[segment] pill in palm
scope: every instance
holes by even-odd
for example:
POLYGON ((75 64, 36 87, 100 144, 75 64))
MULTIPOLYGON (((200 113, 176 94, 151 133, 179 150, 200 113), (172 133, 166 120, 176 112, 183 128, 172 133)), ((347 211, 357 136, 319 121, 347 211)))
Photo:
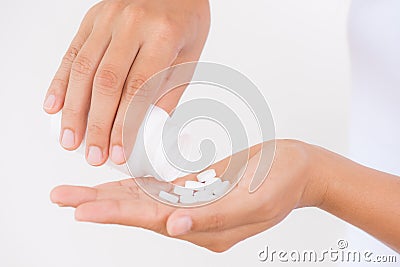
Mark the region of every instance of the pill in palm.
POLYGON ((228 191, 230 184, 230 182, 228 181, 223 181, 218 187, 214 189, 213 194, 218 197, 221 196, 228 191))
POLYGON ((185 181, 185 188, 193 189, 197 190, 201 190, 204 189, 205 185, 206 184, 197 181, 193 181, 189 180, 187 181, 185 181))
POLYGON ((179 201, 179 197, 175 195, 168 193, 164 191, 160 191, 159 193, 159 197, 169 202, 173 203, 177 203, 179 201))
POLYGON ((200 190, 202 191, 198 191, 194 192, 194 196, 198 198, 201 197, 209 195, 212 195, 213 194, 213 190, 200 190))
POLYGON ((179 185, 175 185, 174 188, 173 193, 174 193, 180 196, 185 196, 187 195, 192 196, 194 192, 194 190, 190 188, 178 186, 179 185))
POLYGON ((205 182, 204 183, 205 187, 206 186, 216 183, 221 182, 221 178, 217 177, 212 178, 210 179, 205 182))
POLYGON ((204 171, 198 174, 197 176, 197 180, 200 182, 206 182, 206 181, 215 177, 216 177, 216 173, 214 169, 211 169, 204 171))
POLYGON ((218 197, 214 195, 213 196, 212 191, 199 191, 198 194, 195 194, 195 197, 198 202, 202 202, 209 201, 213 200, 217 198, 218 197), (208 193, 203 193, 203 192, 207 192, 208 193))
POLYGON ((222 181, 220 178, 216 177, 214 178, 213 178, 204 183, 204 188, 205 190, 209 190, 211 191, 217 188, 221 185, 222 181))
POLYGON ((198 198, 196 196, 190 195, 182 195, 181 197, 180 195, 179 201, 180 203, 187 204, 192 204, 198 202, 198 198))
POLYGON ((190 189, 193 195, 188 194, 179 196, 179 202, 183 204, 191 204, 195 203, 211 201, 216 199, 220 197, 226 193, 231 185, 229 181, 222 181, 220 178, 216 177, 204 183, 200 183, 195 181, 187 181, 189 186, 194 186, 194 188, 190 189), (200 185, 203 185, 203 187, 199 188, 200 185))

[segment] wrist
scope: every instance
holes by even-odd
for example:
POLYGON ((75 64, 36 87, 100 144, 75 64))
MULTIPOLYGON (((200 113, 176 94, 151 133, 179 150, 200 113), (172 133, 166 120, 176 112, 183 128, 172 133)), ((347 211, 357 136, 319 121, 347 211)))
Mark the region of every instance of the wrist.
POLYGON ((305 165, 305 186, 300 200, 298 204, 298 208, 303 207, 320 207, 324 203, 325 199, 328 189, 328 183, 331 167, 327 164, 330 162, 325 160, 326 155, 328 151, 320 147, 311 144, 303 143, 304 150, 307 155, 305 165))

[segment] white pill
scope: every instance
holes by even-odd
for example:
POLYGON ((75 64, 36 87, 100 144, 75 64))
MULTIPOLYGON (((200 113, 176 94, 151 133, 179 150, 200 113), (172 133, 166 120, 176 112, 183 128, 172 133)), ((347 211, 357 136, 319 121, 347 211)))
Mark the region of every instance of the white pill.
POLYGON ((174 193, 180 196, 185 196, 187 195, 192 196, 194 192, 194 190, 189 188, 179 186, 175 185, 174 188, 173 193, 174 193))
POLYGON ((200 182, 206 182, 206 181, 215 177, 216 177, 216 173, 214 169, 211 169, 207 170, 198 174, 197 176, 197 180, 200 182))
POLYGON ((206 196, 212 195, 213 194, 213 190, 200 190, 202 191, 198 191, 194 192, 194 197, 200 198, 206 196))
POLYGON ((218 197, 221 196, 227 192, 229 188, 230 184, 230 182, 228 181, 224 181, 219 185, 218 186, 218 187, 214 189, 213 194, 218 197))
POLYGON ((204 202, 213 200, 217 198, 217 196, 213 195, 212 192, 208 191, 208 194, 200 194, 196 196, 197 201, 200 202, 204 202))
POLYGON ((168 193, 164 191, 160 191, 159 193, 159 197, 169 202, 173 203, 177 203, 179 201, 179 197, 175 195, 168 193))
POLYGON ((190 181, 185 181, 185 188, 193 189, 198 190, 203 190, 205 186, 205 184, 197 181, 193 181, 189 180, 190 181))
POLYGON ((197 197, 190 195, 181 195, 179 199, 180 203, 187 204, 192 204, 198 202, 198 201, 197 197))
POLYGON ((206 186, 213 184, 217 182, 221 182, 221 179, 219 177, 216 177, 212 178, 208 180, 205 182, 204 183, 205 187, 206 186))
POLYGON ((204 183, 205 190, 211 190, 211 191, 217 188, 222 182, 222 180, 220 178, 216 177, 217 178, 213 178, 204 183))

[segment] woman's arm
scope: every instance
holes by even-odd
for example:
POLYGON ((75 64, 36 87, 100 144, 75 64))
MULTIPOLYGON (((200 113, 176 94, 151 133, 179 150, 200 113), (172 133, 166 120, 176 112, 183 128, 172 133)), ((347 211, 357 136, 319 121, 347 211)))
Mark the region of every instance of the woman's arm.
POLYGON ((358 227, 374 236, 394 249, 400 252, 400 181, 399 177, 372 169, 358 164, 323 149, 314 147, 313 152, 318 163, 317 169, 315 173, 316 179, 327 179, 327 189, 322 201, 318 206, 322 209, 358 227))
MULTIPOLYGON (((145 228, 172 237, 182 239, 217 252, 225 251, 242 240, 268 229, 282 221, 293 209, 310 206, 318 207, 327 211, 370 233, 399 252, 400 250, 400 178, 395 176, 367 168, 341 156, 319 147, 292 140, 277 140, 274 162, 266 180, 256 192, 250 194, 248 189, 262 149, 272 149, 275 145, 269 142, 251 148, 248 166, 243 177, 235 188, 226 196, 214 203, 194 209, 175 208, 155 201, 138 188, 133 179, 110 183, 96 187, 61 186, 54 189, 51 195, 52 201, 62 206, 76 207, 75 216, 77 220, 101 223, 112 223, 145 228)), ((219 176, 230 162, 229 157, 211 166, 219 176)))

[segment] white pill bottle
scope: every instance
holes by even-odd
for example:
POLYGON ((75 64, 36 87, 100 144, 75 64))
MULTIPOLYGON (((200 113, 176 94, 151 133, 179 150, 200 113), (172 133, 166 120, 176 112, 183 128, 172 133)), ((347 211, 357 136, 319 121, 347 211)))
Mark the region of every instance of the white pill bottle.
MULTIPOLYGON (((185 165, 186 160, 192 160, 200 156, 199 150, 194 147, 194 134, 185 128, 180 131, 176 131, 178 126, 170 122, 170 115, 164 110, 156 105, 151 105, 148 110, 144 119, 137 133, 133 150, 130 155, 126 155, 126 163, 121 165, 115 165, 109 159, 106 164, 112 168, 132 177, 153 177, 161 181, 171 182, 177 178, 184 176, 191 172, 185 170, 185 165), (184 157, 185 161, 172 163, 166 155, 165 151, 170 151, 178 147, 180 149, 174 153, 179 153, 184 157), (179 136, 173 136, 170 134, 180 132, 179 136), (163 138, 163 134, 166 136, 171 136, 171 138, 163 138)), ((52 134, 58 137, 61 123, 61 116, 57 115, 52 118, 52 123, 51 128, 52 134)), ((83 140, 81 146, 76 150, 77 154, 85 155, 85 140, 83 140)), ((129 123, 127 120, 125 123, 129 123)))
POLYGON ((127 160, 126 166, 129 168, 130 174, 134 177, 143 177, 148 176, 153 177, 161 181, 171 182, 177 178, 184 176, 190 173, 185 165, 186 162, 200 157, 200 151, 194 147, 194 133, 187 129, 189 128, 178 129, 178 125, 174 124, 170 118, 169 114, 161 108, 152 104, 148 110, 146 115, 138 131, 133 151, 127 160), (167 155, 172 152, 182 154, 181 162, 172 162, 167 155), (180 151, 175 151, 177 149, 180 151))

